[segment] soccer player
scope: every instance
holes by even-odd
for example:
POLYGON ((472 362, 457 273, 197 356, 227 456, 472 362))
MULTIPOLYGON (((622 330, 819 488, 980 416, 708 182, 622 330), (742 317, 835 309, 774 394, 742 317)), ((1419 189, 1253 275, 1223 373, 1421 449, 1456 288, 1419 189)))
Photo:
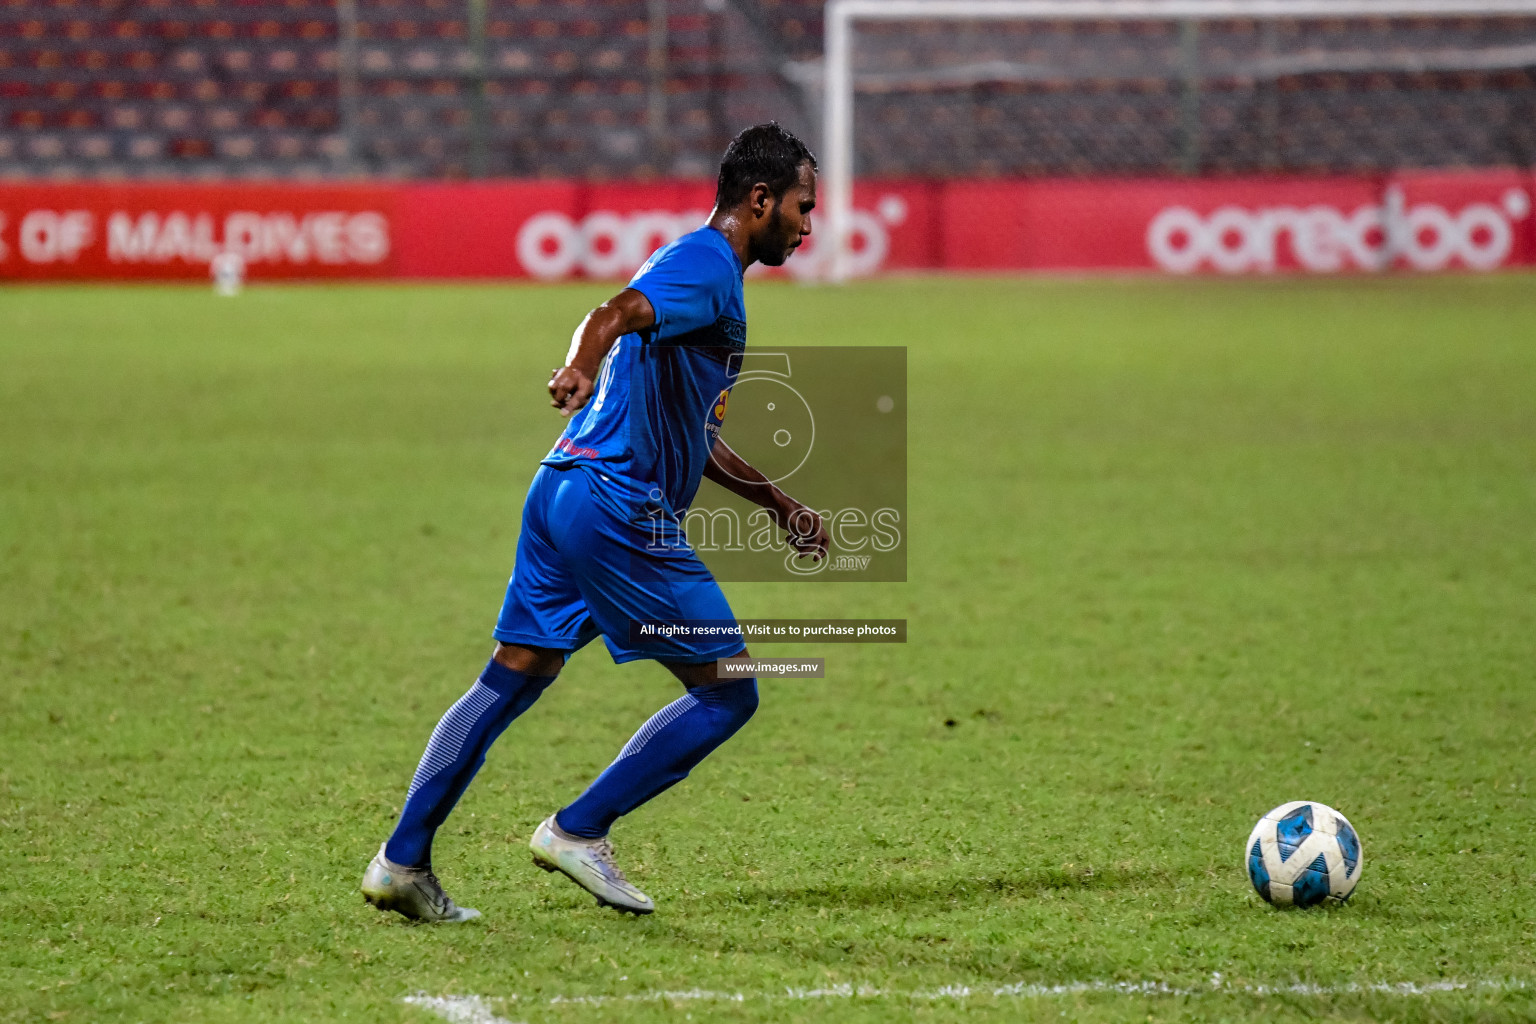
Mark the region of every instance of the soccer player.
POLYGON ((479 678, 439 721, 413 778, 397 826, 368 867, 360 888, 370 904, 427 922, 463 922, 480 915, 447 897, 431 869, 431 843, 499 735, 551 685, 568 657, 601 634, 616 663, 648 658, 666 665, 687 693, 650 717, 586 791, 538 825, 530 843, 537 866, 565 874, 606 906, 638 914, 653 912, 653 901, 626 879, 607 837, 613 822, 674 785, 747 722, 759 704, 755 678, 719 678, 717 660, 748 655, 733 614, 718 584, 683 537, 679 522, 704 476, 768 510, 799 557, 825 558, 829 538, 817 513, 786 495, 717 437, 746 342, 743 273, 751 264, 782 265, 810 232, 817 164, 806 145, 774 122, 745 129, 729 144, 720 167, 715 207, 706 225, 656 251, 621 293, 590 312, 576 329, 564 365, 547 384, 554 406, 570 422, 535 474, 526 499, 514 569, 494 634, 498 647, 479 678), (639 623, 726 622, 731 632, 710 640, 639 631, 639 623))

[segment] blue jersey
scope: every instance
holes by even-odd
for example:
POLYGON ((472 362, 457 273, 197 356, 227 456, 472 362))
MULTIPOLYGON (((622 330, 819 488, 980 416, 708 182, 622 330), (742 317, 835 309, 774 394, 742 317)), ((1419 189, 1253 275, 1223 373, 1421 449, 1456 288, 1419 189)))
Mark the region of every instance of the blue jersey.
POLYGON ((722 234, 707 226, 683 236, 654 253, 628 284, 647 297, 655 313, 655 324, 643 332, 623 335, 610 351, 602 367, 593 397, 572 419, 542 464, 562 468, 577 465, 597 471, 595 487, 633 514, 646 506, 679 516, 692 502, 726 411, 729 392, 735 382, 746 337, 742 264, 722 234))

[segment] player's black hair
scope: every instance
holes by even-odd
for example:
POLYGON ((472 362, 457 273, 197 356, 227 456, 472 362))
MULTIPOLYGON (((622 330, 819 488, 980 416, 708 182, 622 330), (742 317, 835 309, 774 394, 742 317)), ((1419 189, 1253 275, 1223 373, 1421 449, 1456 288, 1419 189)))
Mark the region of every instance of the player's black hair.
POLYGON ((816 159, 804 142, 775 122, 771 121, 744 129, 729 143, 721 162, 717 186, 716 207, 727 210, 746 199, 755 183, 765 183, 777 198, 796 183, 800 164, 808 161, 814 170, 817 165, 816 159))

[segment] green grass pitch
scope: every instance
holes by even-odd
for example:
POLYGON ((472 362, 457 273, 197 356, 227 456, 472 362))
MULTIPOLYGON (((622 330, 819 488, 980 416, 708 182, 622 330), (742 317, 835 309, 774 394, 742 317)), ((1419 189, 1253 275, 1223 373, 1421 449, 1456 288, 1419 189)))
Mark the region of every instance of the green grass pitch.
POLYGON ((406 996, 474 996, 504 1021, 1390 1020, 1532 1020, 1536 1008, 1536 289, 1530 276, 1325 281, 892 281, 831 290, 757 283, 748 289, 754 343, 910 345, 910 581, 905 584, 729 585, 737 614, 907 617, 908 645, 759 649, 827 656, 828 679, 767 682, 758 718, 689 779, 615 829, 619 856, 660 905, 653 918, 621 918, 529 863, 524 843, 540 818, 578 792, 676 685, 655 665, 617 666, 590 649, 502 740, 437 844, 437 863, 449 891, 487 916, 462 929, 415 927, 365 906, 356 883, 393 818, 432 724, 481 667, 514 550, 523 488, 560 426, 541 389, 578 319, 608 287, 258 287, 231 301, 197 288, 7 288, 0 292, 0 1022, 436 1021, 406 996), (1259 814, 1293 797, 1327 801, 1351 816, 1365 843, 1364 881, 1348 906, 1281 913, 1258 900, 1240 867, 1242 842, 1259 814))

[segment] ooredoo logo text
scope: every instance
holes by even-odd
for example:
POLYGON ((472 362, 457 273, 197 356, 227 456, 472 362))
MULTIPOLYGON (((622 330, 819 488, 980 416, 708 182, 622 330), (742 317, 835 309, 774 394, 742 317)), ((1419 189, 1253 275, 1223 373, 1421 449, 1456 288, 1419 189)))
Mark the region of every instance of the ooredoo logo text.
POLYGON ((1321 273, 1349 270, 1379 271, 1399 266, 1430 272, 1459 266, 1471 270, 1491 270, 1502 266, 1513 251, 1514 223, 1530 215, 1530 196, 1519 188, 1509 188, 1494 202, 1472 202, 1454 210, 1434 202, 1408 204, 1400 187, 1386 188, 1381 204, 1367 204, 1348 211, 1331 205, 1244 207, 1229 204, 1204 215, 1184 206, 1167 207, 1151 220, 1146 232, 1146 249, 1158 268, 1181 275, 1208 268, 1223 273, 1270 272, 1283 264, 1282 251, 1287 251, 1302 270, 1321 273))
MULTIPOLYGON (((590 278, 614 278, 634 273, 655 250, 707 222, 708 211, 677 212, 650 210, 624 213, 598 209, 578 219, 557 210, 535 214, 522 224, 516 236, 516 252, 523 269, 536 278, 555 281, 579 272, 590 278)), ((849 216, 850 274, 860 277, 880 270, 890 251, 890 230, 906 221, 907 204, 899 195, 883 195, 873 210, 853 209, 849 216)), ((787 263, 785 269, 797 279, 819 278, 822 269, 813 232, 803 250, 787 263)))

